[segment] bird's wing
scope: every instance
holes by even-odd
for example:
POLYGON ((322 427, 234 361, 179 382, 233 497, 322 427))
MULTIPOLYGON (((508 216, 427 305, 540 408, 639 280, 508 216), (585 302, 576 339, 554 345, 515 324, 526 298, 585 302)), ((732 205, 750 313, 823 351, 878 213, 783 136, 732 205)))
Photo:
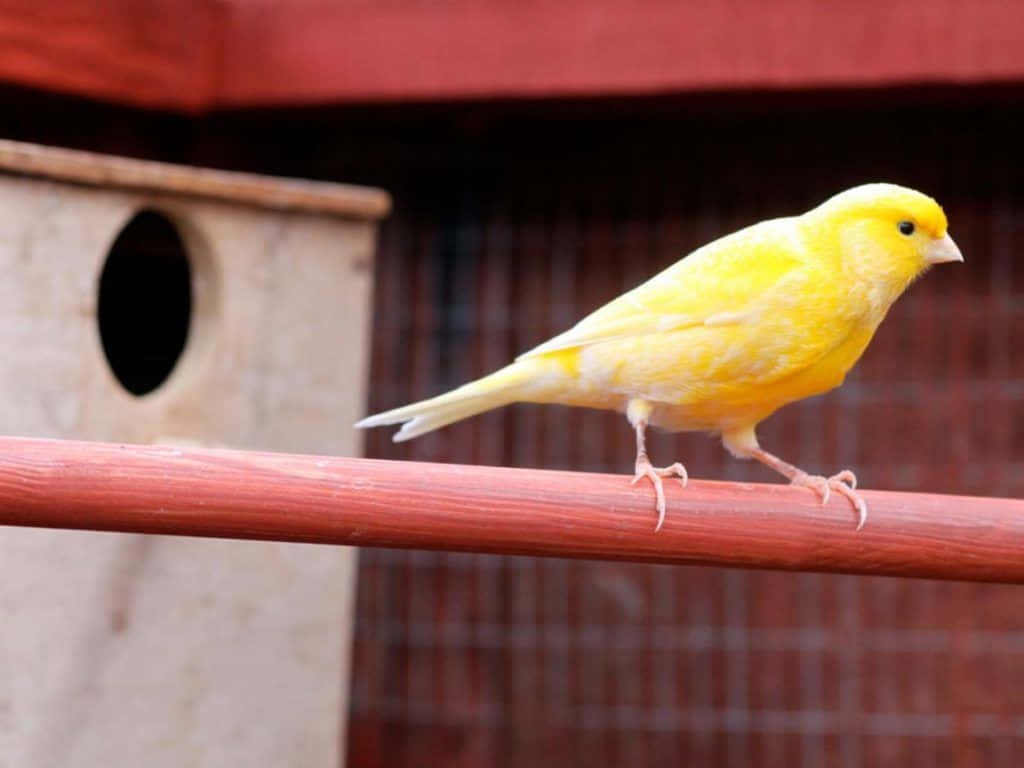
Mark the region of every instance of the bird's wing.
POLYGON ((747 321, 769 306, 774 298, 788 291, 805 259, 792 219, 777 219, 752 226, 704 246, 641 285, 595 311, 572 328, 520 356, 524 359, 562 350, 618 339, 666 332, 697 325, 728 325, 747 321))

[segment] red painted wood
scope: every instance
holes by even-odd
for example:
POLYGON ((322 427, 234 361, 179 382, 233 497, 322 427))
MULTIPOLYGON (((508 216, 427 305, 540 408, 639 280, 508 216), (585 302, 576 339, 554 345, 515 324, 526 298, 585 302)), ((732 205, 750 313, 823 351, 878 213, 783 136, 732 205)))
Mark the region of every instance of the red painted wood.
POLYGON ((1018 33, 1024 26, 1024 4, 993 0, 916 0, 849 3, 794 0, 687 3, 670 0, 563 0, 553 3, 489 0, 324 3, 309 0, 289 4, 260 0, 230 6, 220 103, 237 105, 362 100, 634 94, 700 90, 864 86, 916 83, 1020 80, 1024 72, 1024 52, 1018 33))
POLYGON ((0 0, 0 81, 77 94, 136 105, 187 110, 212 106, 212 79, 215 75, 216 36, 220 29, 218 4, 196 0, 185 3, 175 0, 148 0, 136 4, 113 0, 66 0, 62 2, 41 2, 30 0, 0 0))
POLYGON ((11 525, 540 555, 676 563, 710 563, 742 567, 833 571, 1024 583, 1024 501, 905 493, 864 492, 872 513, 867 527, 858 534, 852 509, 839 498, 823 508, 808 490, 784 486, 693 481, 687 489, 668 483, 669 515, 662 531, 654 533, 653 495, 646 485, 631 486, 625 476, 232 451, 199 450, 0 437, 0 523, 11 525))
POLYGON ((735 0, 729 3, 682 3, 671 0, 564 0, 554 3, 489 0, 346 2, 256 0, 124 3, 108 0, 42 4, 19 0, 0 0, 0 80, 144 105, 195 111, 244 106, 495 97, 601 96, 731 89, 864 87, 901 84, 1013 82, 1024 80, 1024 48, 1019 43, 1019 30, 1024 28, 1024 4, 997 0, 917 0, 846 3, 811 0, 735 0))

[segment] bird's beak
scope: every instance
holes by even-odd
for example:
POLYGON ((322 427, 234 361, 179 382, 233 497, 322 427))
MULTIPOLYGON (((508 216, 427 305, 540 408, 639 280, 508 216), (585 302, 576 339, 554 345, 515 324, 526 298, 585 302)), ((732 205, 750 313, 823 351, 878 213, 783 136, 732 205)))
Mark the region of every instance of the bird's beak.
POLYGON ((947 234, 942 238, 931 243, 927 248, 925 255, 925 260, 930 264, 934 264, 950 262, 964 262, 963 257, 959 249, 951 237, 947 234))

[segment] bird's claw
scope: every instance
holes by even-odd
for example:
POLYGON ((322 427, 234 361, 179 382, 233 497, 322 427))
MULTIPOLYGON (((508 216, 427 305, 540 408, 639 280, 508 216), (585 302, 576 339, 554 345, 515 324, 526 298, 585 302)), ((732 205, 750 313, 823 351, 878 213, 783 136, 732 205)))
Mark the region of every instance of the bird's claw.
POLYGON ((635 485, 639 480, 646 477, 652 482, 656 495, 656 509, 658 513, 658 522, 654 532, 660 531, 666 515, 666 501, 661 477, 677 476, 685 489, 688 482, 688 474, 684 466, 678 462, 663 468, 653 467, 645 457, 636 461, 635 474, 631 481, 631 485, 635 485))
POLYGON ((834 490, 847 498, 857 510, 859 519, 856 531, 861 530, 867 521, 868 509, 865 500, 856 492, 857 482, 855 474, 849 470, 843 470, 827 478, 820 475, 812 475, 802 472, 791 479, 791 484, 810 488, 820 496, 822 505, 826 505, 830 499, 831 491, 834 490))

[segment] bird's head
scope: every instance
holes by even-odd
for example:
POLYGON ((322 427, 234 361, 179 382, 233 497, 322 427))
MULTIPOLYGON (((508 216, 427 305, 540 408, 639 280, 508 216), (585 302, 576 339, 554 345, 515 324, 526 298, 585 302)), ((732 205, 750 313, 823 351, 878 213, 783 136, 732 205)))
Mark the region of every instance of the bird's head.
POLYGON ((828 233, 828 238, 840 251, 843 269, 866 279, 889 282, 899 291, 935 263, 964 261, 960 251, 947 232, 947 218, 935 199, 911 189, 891 184, 877 183, 855 187, 838 194, 807 214, 816 230, 828 233))

